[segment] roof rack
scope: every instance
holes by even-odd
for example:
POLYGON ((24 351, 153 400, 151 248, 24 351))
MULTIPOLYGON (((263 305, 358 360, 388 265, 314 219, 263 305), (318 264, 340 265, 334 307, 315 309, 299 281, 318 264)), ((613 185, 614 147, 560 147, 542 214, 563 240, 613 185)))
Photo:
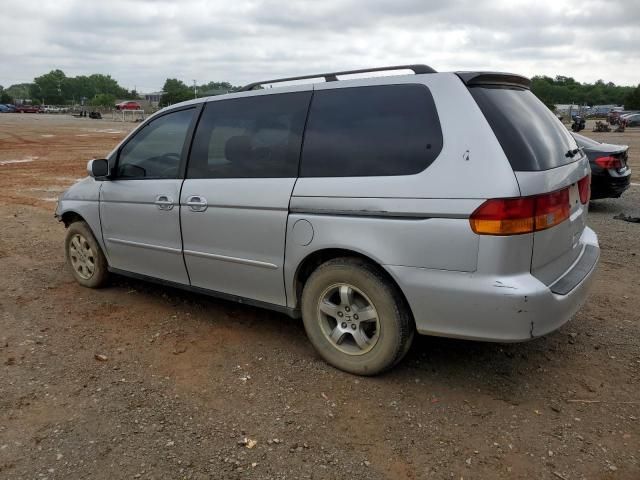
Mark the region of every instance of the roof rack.
POLYGON ((337 76, 342 75, 356 74, 373 72, 403 70, 411 70, 416 74, 423 74, 438 73, 432 67, 421 64, 414 64, 410 65, 403 65, 372 68, 334 72, 284 78, 274 79, 251 83, 238 90, 239 91, 249 91, 260 85, 285 82, 299 80, 318 78, 324 77, 326 82, 338 81, 337 76))

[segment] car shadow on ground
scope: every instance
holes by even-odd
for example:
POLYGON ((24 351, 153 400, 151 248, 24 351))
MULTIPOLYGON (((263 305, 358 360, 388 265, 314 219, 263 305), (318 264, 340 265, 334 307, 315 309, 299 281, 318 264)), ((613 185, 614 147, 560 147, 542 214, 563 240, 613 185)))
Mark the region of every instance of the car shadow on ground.
POLYGON ((600 200, 596 200, 589 203, 589 212, 594 213, 607 213, 615 214, 620 213, 623 209, 620 203, 605 199, 600 200))
MULTIPOLYGON (((401 389, 408 385, 415 386, 417 381, 433 390, 451 390, 482 391, 493 397, 515 404, 524 401, 531 388, 544 388, 544 373, 546 366, 566 361, 569 354, 564 347, 568 336, 560 331, 525 343, 502 344, 416 335, 415 341, 405 359, 390 371, 374 378, 373 382, 387 382, 401 389)), ((150 302, 168 302, 171 306, 190 312, 191 318, 205 319, 205 325, 237 331, 237 337, 243 344, 236 347, 238 353, 253 349, 245 342, 258 342, 266 349, 287 349, 291 355, 307 362, 318 362, 320 367, 335 375, 335 380, 351 382, 354 376, 336 370, 321 361, 306 337, 302 321, 283 314, 170 287, 124 277, 115 276, 110 285, 125 293, 133 289, 150 302)))

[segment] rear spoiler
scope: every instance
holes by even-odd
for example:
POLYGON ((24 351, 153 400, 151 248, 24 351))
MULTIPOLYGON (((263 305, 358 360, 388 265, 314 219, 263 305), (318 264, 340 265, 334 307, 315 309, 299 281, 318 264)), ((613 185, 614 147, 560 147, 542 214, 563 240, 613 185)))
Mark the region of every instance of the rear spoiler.
POLYGON ((514 87, 530 89, 531 81, 527 78, 516 74, 493 72, 455 72, 458 77, 468 86, 488 85, 514 87))

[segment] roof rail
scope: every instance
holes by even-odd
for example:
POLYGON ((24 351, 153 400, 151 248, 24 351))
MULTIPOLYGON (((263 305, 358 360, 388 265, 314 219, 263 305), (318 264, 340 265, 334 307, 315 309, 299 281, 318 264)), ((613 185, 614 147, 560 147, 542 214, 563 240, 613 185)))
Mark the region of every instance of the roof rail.
POLYGON ((411 70, 416 74, 423 74, 438 73, 432 67, 421 64, 414 64, 410 65, 403 65, 383 67, 334 72, 276 79, 250 83, 237 91, 249 91, 260 85, 285 82, 299 80, 318 78, 324 77, 325 82, 338 81, 337 75, 345 75, 384 71, 405 70, 411 70))

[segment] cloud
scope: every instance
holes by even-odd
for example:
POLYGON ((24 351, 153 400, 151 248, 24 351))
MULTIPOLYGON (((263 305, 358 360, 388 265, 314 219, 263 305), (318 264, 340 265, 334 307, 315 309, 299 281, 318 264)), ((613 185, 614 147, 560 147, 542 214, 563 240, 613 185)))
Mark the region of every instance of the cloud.
POLYGON ((0 47, 6 67, 0 71, 0 84, 7 85, 24 81, 57 67, 72 75, 107 72, 128 88, 147 91, 160 89, 166 77, 177 77, 189 81, 227 80, 236 85, 264 78, 398 63, 427 63, 442 71, 478 69, 503 70, 525 74, 568 75, 590 83, 600 78, 620 84, 640 83, 640 2, 595 0, 576 2, 565 0, 493 0, 461 0, 446 2, 439 0, 325 0, 321 2, 261 0, 210 1, 202 0, 160 1, 155 0, 94 2, 83 0, 60 0, 52 3, 35 0, 3 0, 4 25, 0 32, 0 47))

